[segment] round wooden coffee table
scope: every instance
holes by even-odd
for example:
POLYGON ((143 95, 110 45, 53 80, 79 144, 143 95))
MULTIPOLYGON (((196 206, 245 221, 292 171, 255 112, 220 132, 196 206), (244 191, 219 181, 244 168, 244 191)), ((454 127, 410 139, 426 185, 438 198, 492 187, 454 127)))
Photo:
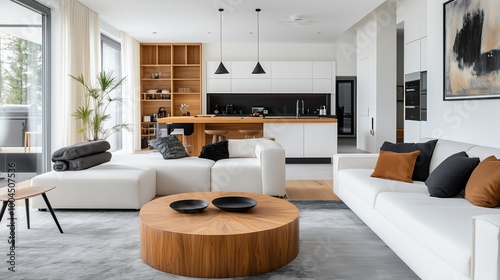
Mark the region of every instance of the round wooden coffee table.
POLYGON ((173 274, 192 277, 215 278, 224 278, 255 275, 271 271, 286 265, 294 259, 299 254, 299 211, 294 205, 285 200, 263 195, 248 193, 222 192, 201 192, 172 195, 156 199, 143 206, 140 212, 141 255, 145 263, 156 269, 173 274), (244 213, 225 212, 212 205, 211 201, 216 198, 224 196, 243 196, 255 199, 259 203, 255 207, 244 213), (170 203, 182 199, 201 199, 209 202, 209 206, 203 212, 196 214, 185 214, 177 212, 170 208, 170 203))

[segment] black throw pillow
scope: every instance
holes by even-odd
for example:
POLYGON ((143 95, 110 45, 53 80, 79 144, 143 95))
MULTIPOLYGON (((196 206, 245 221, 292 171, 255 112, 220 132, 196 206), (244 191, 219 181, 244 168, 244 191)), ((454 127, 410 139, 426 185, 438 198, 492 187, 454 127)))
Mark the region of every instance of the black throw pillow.
POLYGON ((415 166, 412 177, 412 180, 417 181, 425 181, 429 175, 429 169, 430 163, 434 149, 438 140, 432 140, 422 143, 398 143, 384 142, 380 149, 386 151, 390 151, 400 153, 406 153, 415 151, 420 149, 420 153, 415 164, 415 166))
POLYGON ((178 140, 177 136, 172 135, 168 136, 150 140, 149 144, 156 150, 161 153, 164 159, 176 159, 190 156, 186 152, 184 145, 178 140))
POLYGON ((479 158, 469 158, 466 152, 460 152, 450 156, 437 166, 424 183, 427 185, 430 196, 444 198, 454 197, 463 191, 473 171, 480 162, 479 158))
POLYGON ((224 140, 216 143, 208 144, 202 147, 202 150, 199 156, 199 158, 205 158, 217 161, 217 160, 229 158, 228 141, 224 140))

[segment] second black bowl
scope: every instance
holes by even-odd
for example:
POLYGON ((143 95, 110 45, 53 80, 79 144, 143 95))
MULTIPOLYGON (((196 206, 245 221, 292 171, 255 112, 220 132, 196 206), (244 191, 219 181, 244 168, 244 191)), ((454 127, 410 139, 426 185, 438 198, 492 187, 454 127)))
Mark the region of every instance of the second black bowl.
POLYGON ((234 196, 228 196, 226 197, 221 197, 217 198, 212 201, 212 204, 218 208, 224 211, 231 212, 244 212, 249 210, 257 205, 257 201, 253 199, 248 197, 234 196))

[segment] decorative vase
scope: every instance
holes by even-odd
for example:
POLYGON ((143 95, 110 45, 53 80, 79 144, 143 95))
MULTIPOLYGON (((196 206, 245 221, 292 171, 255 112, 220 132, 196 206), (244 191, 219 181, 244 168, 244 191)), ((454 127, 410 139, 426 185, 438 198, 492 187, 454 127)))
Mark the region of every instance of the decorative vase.
POLYGON ((189 112, 182 113, 182 116, 190 116, 190 112, 188 111, 189 112))

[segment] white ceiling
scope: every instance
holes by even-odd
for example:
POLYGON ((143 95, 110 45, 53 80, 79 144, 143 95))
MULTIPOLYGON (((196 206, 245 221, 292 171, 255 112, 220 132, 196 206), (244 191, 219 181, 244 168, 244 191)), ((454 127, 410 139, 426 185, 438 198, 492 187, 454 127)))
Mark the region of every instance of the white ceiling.
POLYGON ((126 32, 141 42, 191 42, 214 43, 219 41, 219 8, 224 8, 223 17, 223 42, 242 43, 255 42, 256 38, 257 22, 256 8, 261 8, 260 17, 260 43, 334 43, 337 37, 386 0, 250 0, 102 0, 78 0, 83 4, 97 12, 103 21, 118 29, 126 32), (302 17, 301 23, 297 24, 287 23, 294 14, 302 17))

